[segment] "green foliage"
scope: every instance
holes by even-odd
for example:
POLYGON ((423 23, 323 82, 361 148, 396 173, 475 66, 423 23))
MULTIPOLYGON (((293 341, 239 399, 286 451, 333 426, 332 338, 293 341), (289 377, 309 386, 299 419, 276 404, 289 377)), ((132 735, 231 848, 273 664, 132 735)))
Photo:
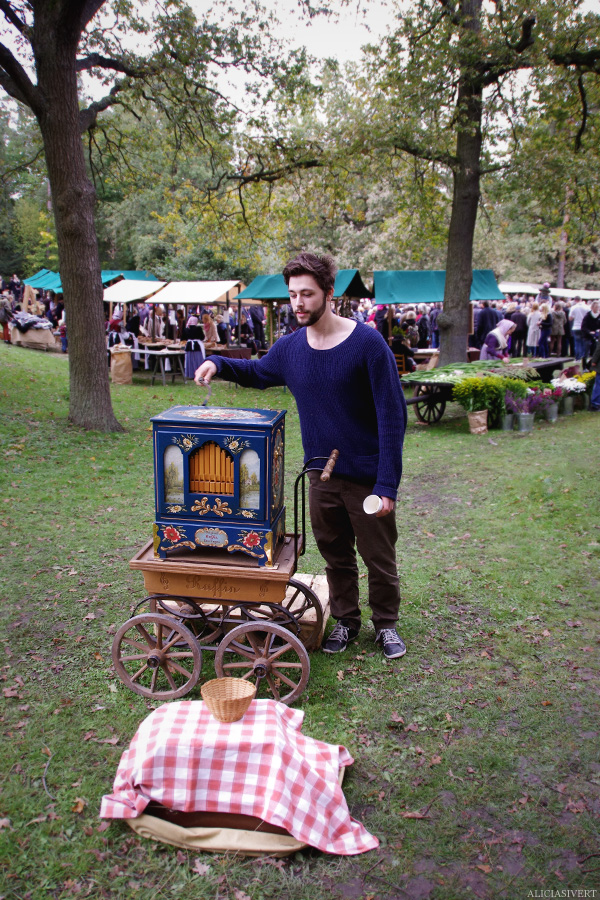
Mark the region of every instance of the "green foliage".
MULTIPOLYGON (((375 646, 366 600, 368 578, 359 560, 363 629, 349 651, 334 658, 312 652, 310 682, 299 702, 306 735, 347 746, 355 760, 343 783, 351 814, 381 839, 381 852, 348 858, 306 850, 278 862, 242 859, 236 854, 205 854, 144 840, 118 820, 106 827, 97 817, 102 794, 109 793, 120 757, 153 704, 125 689, 116 676, 109 656, 114 633, 145 595, 141 573, 130 569, 129 560, 151 536, 154 507, 150 417, 175 404, 195 404, 203 394, 191 385, 150 386, 148 373, 134 374, 133 385, 111 387, 115 411, 128 430, 120 435, 86 432, 67 423, 68 367, 63 357, 0 345, 0 490, 3 528, 1 604, 4 691, 0 740, 3 774, 0 820, 0 882, 7 897, 176 898, 200 900, 247 895, 253 900, 322 900, 331 885, 362 896, 428 895, 434 900, 479 896, 510 898, 560 889, 595 889, 596 811, 600 798, 596 734, 600 710, 595 652, 600 621, 596 586, 600 557, 597 459, 581 449, 596 444, 598 424, 593 413, 580 412, 551 426, 543 423, 524 439, 505 433, 492 442, 468 434, 466 422, 448 411, 440 424, 424 430, 410 412, 397 514, 401 537, 397 549, 402 588, 400 630, 409 648, 404 659, 386 663, 375 646)), ((298 416, 293 398, 280 388, 246 392, 216 381, 211 405, 286 408, 286 498, 290 523, 294 476, 303 463, 298 416)), ((300 571, 322 575, 325 569, 310 533, 300 571)), ((202 680, 213 676, 213 654, 204 650, 202 680)))

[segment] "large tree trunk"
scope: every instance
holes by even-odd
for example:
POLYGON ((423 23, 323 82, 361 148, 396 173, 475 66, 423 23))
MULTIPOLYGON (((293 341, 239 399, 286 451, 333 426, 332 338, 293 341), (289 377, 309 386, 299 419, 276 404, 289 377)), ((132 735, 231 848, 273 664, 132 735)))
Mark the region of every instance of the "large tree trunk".
POLYGON ((559 240, 558 263, 556 282, 556 287, 564 290, 565 284, 566 260, 568 241, 568 226, 570 219, 570 202, 574 192, 568 184, 565 191, 565 205, 561 232, 559 240))
POLYGON ((59 4, 37 3, 33 44, 39 88, 43 94, 43 104, 37 115, 43 140, 52 196, 69 342, 70 401, 69 418, 74 425, 101 431, 122 430, 112 411, 107 364, 103 307, 103 291, 95 225, 95 192, 86 172, 79 120, 76 63, 79 29, 76 22, 70 28, 60 21, 59 4))
MULTIPOLYGON (((482 118, 482 94, 481 87, 470 82, 464 76, 460 78, 456 108, 457 131, 456 162, 453 172, 453 197, 447 249, 446 274, 443 311, 438 318, 440 333, 440 350, 439 365, 466 361, 470 316, 470 294, 472 279, 472 263, 473 243, 480 193, 480 164, 482 144, 481 124, 482 118)), ((482 0, 461 0, 461 14, 465 31, 479 31, 479 19, 482 0)))

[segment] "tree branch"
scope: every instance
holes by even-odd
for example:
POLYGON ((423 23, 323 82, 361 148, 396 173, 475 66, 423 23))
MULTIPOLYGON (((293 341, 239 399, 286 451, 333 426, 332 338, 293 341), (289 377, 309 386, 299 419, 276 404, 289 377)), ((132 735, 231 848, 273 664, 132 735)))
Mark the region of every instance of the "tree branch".
POLYGON ((394 150, 400 151, 416 158, 439 163, 452 169, 458 164, 458 160, 454 155, 444 152, 437 153, 433 151, 412 143, 405 139, 401 139, 395 138, 392 145, 394 150))
POLYGON ((124 86, 123 82, 117 82, 112 88, 108 95, 98 101, 93 102, 90 106, 85 109, 80 110, 79 117, 80 130, 83 134, 95 124, 99 113, 108 108, 118 101, 115 99, 124 86))
POLYGON ((598 73, 600 73, 600 47, 595 47, 585 51, 580 51, 574 49, 562 52, 557 50, 550 51, 547 55, 550 60, 556 64, 561 66, 568 67, 574 66, 598 73))
POLYGON ((578 151, 581 149, 582 138, 586 129, 588 113, 587 97, 583 81, 583 74, 580 74, 578 78, 578 88, 581 101, 582 111, 582 121, 575 138, 575 150, 578 151))
POLYGON ((30 107, 36 115, 41 111, 42 99, 38 89, 30 79, 23 67, 5 45, 0 43, 0 84, 12 97, 30 107))
POLYGON ((25 37, 29 39, 30 29, 26 22, 25 22, 19 18, 11 4, 6 0, 0 0, 0 12, 4 13, 7 20, 25 37))
POLYGON ((121 72, 131 77, 141 77, 142 73, 138 70, 131 67, 122 60, 103 56, 98 53, 91 53, 87 57, 76 60, 76 67, 78 72, 95 68, 106 68, 121 72))

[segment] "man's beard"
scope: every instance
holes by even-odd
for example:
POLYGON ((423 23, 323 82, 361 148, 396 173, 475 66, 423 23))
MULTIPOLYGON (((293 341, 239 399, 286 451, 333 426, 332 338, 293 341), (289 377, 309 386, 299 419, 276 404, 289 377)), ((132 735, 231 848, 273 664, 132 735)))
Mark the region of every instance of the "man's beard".
POLYGON ((308 314, 308 320, 302 322, 298 322, 300 327, 308 327, 317 323, 325 312, 327 307, 327 300, 324 298, 322 306, 318 309, 308 314))

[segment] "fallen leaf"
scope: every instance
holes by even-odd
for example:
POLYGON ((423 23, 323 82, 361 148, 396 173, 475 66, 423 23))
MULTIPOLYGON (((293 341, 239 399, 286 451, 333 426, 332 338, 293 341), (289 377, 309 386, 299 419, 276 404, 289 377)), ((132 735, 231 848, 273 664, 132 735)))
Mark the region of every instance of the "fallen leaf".
POLYGON ((192 871, 197 875, 204 876, 208 874, 210 870, 210 865, 204 863, 198 858, 196 858, 192 867, 192 871))
POLYGON ((552 705, 552 702, 547 700, 541 702, 543 706, 548 706, 552 705))
POLYGON ((343 670, 339 670, 337 673, 337 679, 340 681, 344 680, 344 674, 343 670))
POLYGON ((407 819, 421 819, 430 818, 429 815, 420 811, 414 811, 412 812, 405 812, 401 813, 401 817, 407 819))
POLYGON ((103 744, 108 744, 115 745, 117 744, 119 740, 118 736, 114 736, 112 737, 103 739, 99 739, 95 740, 96 743, 103 744))
POLYGON ((410 732, 418 732, 419 728, 417 724, 415 723, 411 723, 405 727, 405 731, 410 732))
POLYGON ((76 798, 74 803, 72 807, 71 806, 71 811, 78 814, 82 813, 86 805, 86 801, 82 798, 76 798))
POLYGON ((479 864, 475 867, 477 868, 486 874, 490 873, 492 870, 492 866, 491 866, 487 864, 479 864))
POLYGON ((401 716, 395 711, 394 710, 391 714, 391 720, 399 723, 404 724, 404 720, 402 716, 401 716))
POLYGON ((103 832, 109 828, 111 823, 109 822, 111 821, 104 820, 106 821, 101 822, 99 826, 97 827, 96 831, 99 832, 103 832))
POLYGON ((9 828, 10 826, 10 819, 8 818, 4 818, 0 819, 0 831, 4 828, 9 828))
POLYGON ((430 766, 441 764, 442 760, 441 756, 437 755, 433 755, 430 764, 430 766))
POLYGON ((84 616, 84 620, 94 620, 96 619, 96 615, 93 613, 91 612, 84 616))
POLYGON ((252 898, 245 892, 239 889, 234 889, 234 894, 235 900, 252 900, 252 898))

